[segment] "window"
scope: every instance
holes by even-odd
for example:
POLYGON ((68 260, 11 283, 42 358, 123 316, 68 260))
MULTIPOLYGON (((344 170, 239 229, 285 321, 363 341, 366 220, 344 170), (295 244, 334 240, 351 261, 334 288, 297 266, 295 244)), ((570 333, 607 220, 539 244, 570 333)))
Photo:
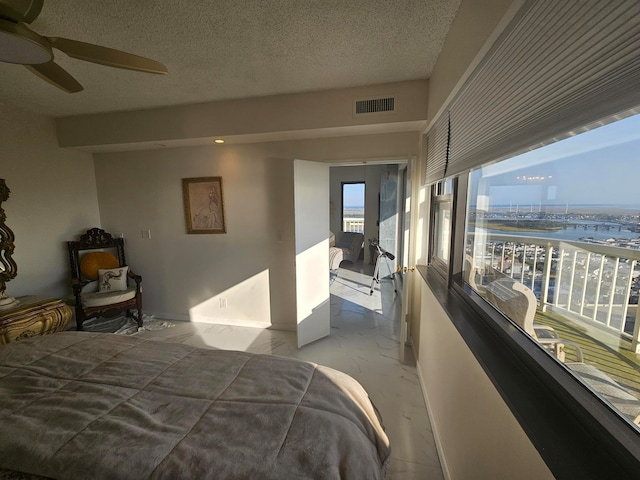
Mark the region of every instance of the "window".
POLYGON ((640 193, 634 173, 637 168, 637 153, 640 149, 640 115, 636 115, 509 159, 472 170, 469 177, 465 248, 464 276, 468 284, 521 329, 631 423, 640 425, 640 318, 638 311, 638 297, 640 285, 640 193))
POLYGON ((347 232, 351 232, 364 233, 365 193, 365 182, 359 182, 355 183, 342 183, 342 231, 347 232))
POLYGON ((639 146, 639 120, 629 115, 640 113, 640 57, 637 53, 640 31, 637 1, 623 0, 576 2, 526 0, 459 88, 431 122, 423 138, 426 184, 431 185, 446 177, 454 180, 449 223, 442 221, 448 214, 432 189, 429 229, 429 268, 424 269, 425 279, 451 321, 553 472, 560 478, 635 478, 640 464, 640 387, 638 380, 640 349, 640 315, 638 311, 640 194, 635 184, 637 160, 630 156, 639 146), (447 276, 436 267, 448 253, 447 276))
POLYGON ((432 240, 431 261, 443 267, 449 263, 449 257, 451 241, 452 199, 453 180, 449 179, 438 182, 432 186, 433 217, 432 222, 434 227, 432 240))

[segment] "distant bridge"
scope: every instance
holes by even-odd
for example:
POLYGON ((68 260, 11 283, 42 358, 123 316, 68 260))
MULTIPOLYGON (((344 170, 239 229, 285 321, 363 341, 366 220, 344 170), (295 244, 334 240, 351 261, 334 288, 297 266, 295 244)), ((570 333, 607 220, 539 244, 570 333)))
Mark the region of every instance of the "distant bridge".
MULTIPOLYGON (((562 224, 564 229, 570 229, 568 228, 579 229, 601 231, 616 231, 620 232, 624 226, 621 224, 616 224, 614 225, 602 223, 600 224, 590 224, 574 222, 563 222, 562 224)), ((624 225, 625 229, 631 229, 631 227, 624 225)))

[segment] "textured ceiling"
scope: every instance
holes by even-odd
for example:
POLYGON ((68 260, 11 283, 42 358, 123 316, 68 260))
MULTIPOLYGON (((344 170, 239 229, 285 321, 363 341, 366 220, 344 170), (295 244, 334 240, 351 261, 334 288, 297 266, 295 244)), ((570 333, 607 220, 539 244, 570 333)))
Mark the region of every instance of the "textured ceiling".
POLYGON ((402 81, 429 77, 461 0, 230 0, 224 1, 176 0, 45 0, 43 9, 30 28, 43 35, 64 37, 98 44, 153 58, 165 64, 169 72, 166 77, 106 67, 77 60, 55 50, 55 60, 81 83, 85 90, 75 94, 68 94, 44 82, 22 66, 0 63, 0 103, 55 117, 183 104, 402 81))

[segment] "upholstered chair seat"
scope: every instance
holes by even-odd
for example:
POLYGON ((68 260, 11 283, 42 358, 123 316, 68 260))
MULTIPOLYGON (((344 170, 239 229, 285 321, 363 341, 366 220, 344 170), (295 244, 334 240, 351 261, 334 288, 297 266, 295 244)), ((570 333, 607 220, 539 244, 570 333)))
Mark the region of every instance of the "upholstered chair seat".
POLYGON ((136 294, 136 286, 132 286, 123 291, 105 292, 89 292, 81 293, 82 304, 86 307, 94 307, 120 303, 135 298, 136 294))

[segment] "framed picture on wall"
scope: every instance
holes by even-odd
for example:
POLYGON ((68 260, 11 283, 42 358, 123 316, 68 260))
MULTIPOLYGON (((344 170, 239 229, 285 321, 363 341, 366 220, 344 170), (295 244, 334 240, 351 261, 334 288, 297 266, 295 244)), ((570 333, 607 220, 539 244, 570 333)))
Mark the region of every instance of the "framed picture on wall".
POLYGON ((222 177, 199 177, 195 178, 182 178, 183 195, 187 232, 189 234, 213 234, 226 233, 226 227, 224 213, 222 182, 222 177))

